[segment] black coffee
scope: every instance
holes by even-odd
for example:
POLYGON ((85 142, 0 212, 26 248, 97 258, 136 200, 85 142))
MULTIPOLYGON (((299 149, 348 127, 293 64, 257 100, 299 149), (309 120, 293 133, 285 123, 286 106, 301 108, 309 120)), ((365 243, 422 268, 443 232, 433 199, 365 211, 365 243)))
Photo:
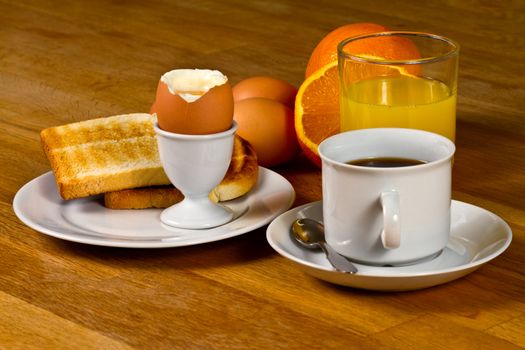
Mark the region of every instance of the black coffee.
POLYGON ((382 168, 399 167, 415 166, 416 165, 424 164, 427 162, 419 160, 407 158, 389 157, 376 157, 372 158, 367 158, 354 160, 347 162, 347 164, 366 167, 378 167, 382 168))

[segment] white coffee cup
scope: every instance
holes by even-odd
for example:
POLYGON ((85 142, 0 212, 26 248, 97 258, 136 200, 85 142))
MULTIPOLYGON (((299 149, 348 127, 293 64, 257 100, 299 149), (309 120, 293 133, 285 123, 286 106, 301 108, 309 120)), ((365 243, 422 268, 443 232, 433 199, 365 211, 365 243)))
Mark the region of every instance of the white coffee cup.
POLYGON ((422 130, 393 128, 373 128, 346 132, 329 137, 318 146, 322 161, 323 217, 327 243, 339 253, 357 262, 382 265, 397 265, 411 263, 438 253, 447 245, 450 229, 451 183, 451 166, 455 148, 454 143, 442 136, 422 130), (346 164, 350 161, 378 157, 406 158, 424 161, 424 164, 400 167, 370 167, 346 164))

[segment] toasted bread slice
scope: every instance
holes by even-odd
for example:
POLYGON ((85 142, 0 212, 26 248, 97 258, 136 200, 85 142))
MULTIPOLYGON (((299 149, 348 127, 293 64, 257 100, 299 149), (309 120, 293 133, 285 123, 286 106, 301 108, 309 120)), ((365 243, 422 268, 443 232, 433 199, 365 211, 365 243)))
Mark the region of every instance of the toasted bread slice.
POLYGON ((162 169, 157 148, 156 136, 153 127, 153 118, 150 114, 138 113, 89 120, 45 129, 40 134, 43 147, 48 158, 55 176, 60 195, 65 199, 71 199, 113 191, 131 188, 156 185, 167 185, 171 183, 162 169))
POLYGON ((165 208, 181 201, 184 197, 180 191, 171 185, 163 186, 147 187, 110 192, 104 193, 104 206, 111 209, 134 209, 157 208, 165 208))
MULTIPOLYGON (((250 144, 238 136, 235 136, 234 145, 231 163, 225 176, 221 183, 210 193, 210 197, 214 202, 230 200, 241 196, 250 191, 257 182, 258 174, 258 166, 256 154, 250 144)), ((183 196, 181 192, 172 186, 162 186, 158 187, 152 187, 132 189, 105 193, 104 200, 105 206, 112 209, 132 209, 155 208, 166 208, 182 200, 183 196)))

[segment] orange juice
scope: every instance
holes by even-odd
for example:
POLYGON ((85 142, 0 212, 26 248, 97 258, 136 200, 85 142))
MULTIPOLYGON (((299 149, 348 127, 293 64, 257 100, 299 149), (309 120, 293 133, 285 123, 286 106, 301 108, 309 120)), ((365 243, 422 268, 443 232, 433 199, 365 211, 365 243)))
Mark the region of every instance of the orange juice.
POLYGON ((364 80, 346 86, 341 93, 341 131, 369 128, 384 127, 396 127, 420 129, 440 134, 454 141, 455 137, 456 105, 456 90, 452 91, 441 81, 407 75, 400 76, 387 76, 364 80))

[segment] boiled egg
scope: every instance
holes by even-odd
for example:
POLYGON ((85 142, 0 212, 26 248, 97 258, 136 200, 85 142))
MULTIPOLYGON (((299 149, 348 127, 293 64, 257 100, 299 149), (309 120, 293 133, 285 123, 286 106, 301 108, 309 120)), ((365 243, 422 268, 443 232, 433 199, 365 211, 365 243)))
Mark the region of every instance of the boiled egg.
POLYGON ((159 127, 165 131, 182 134, 211 134, 226 131, 232 127, 233 115, 233 96, 232 89, 226 76, 217 70, 199 69, 177 69, 165 73, 161 78, 158 84, 155 101, 152 106, 150 112, 156 114, 159 127))
POLYGON ((292 109, 294 109, 295 97, 297 93, 297 88, 283 80, 267 76, 255 76, 242 80, 233 87, 233 93, 234 101, 240 101, 248 98, 261 97, 266 98, 280 102, 292 109))
POLYGON ((270 167, 282 164, 288 161, 297 154, 299 149, 294 126, 294 114, 292 109, 277 101, 265 98, 250 98, 235 102, 234 109, 234 119, 238 125, 237 134, 250 143, 254 149, 260 165, 270 167))

